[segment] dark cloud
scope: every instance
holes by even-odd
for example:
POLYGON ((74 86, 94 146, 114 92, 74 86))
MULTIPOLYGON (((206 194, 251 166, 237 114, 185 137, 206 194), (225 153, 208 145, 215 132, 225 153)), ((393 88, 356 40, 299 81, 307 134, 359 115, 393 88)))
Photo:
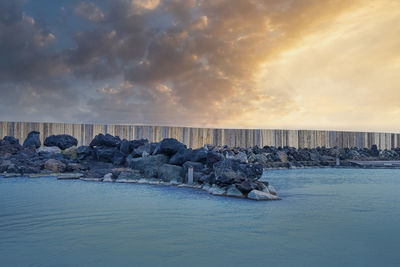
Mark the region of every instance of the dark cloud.
POLYGON ((273 112, 290 108, 292 98, 287 94, 266 90, 257 83, 257 75, 261 65, 281 52, 299 42, 311 26, 332 18, 349 6, 342 1, 319 1, 315 0, 301 1, 246 0, 240 1, 218 0, 110 0, 106 9, 99 7, 95 1, 84 1, 78 4, 70 15, 72 21, 76 15, 87 19, 91 26, 70 34, 75 46, 57 50, 56 37, 43 26, 38 26, 33 19, 23 12, 20 5, 0 2, 0 80, 1 91, 13 99, 12 104, 37 111, 31 114, 47 113, 61 101, 66 101, 52 112, 52 118, 68 120, 74 119, 103 122, 132 122, 165 124, 208 125, 228 124, 249 112, 273 112), (28 93, 37 95, 31 102, 23 100, 28 93), (97 88, 92 84, 104 84, 97 88), (86 92, 78 92, 77 87, 86 92), (71 115, 67 117, 68 107, 71 115))

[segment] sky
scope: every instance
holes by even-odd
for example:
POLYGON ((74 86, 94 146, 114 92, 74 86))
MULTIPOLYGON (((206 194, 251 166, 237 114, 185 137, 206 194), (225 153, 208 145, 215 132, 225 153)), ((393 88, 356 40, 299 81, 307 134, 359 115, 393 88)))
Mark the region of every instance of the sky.
POLYGON ((0 0, 0 121, 36 121, 86 123, 133 124, 236 128, 316 129, 400 132, 400 1, 394 0, 204 0, 0 0))

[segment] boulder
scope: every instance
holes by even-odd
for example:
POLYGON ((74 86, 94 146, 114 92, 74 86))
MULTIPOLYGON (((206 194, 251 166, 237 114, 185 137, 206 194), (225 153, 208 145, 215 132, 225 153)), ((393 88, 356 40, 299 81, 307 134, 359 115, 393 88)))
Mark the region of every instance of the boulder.
POLYGON ((12 162, 9 160, 2 160, 4 161, 0 161, 0 173, 6 172, 8 170, 10 166, 13 168, 15 167, 11 165, 14 165, 13 162, 12 162))
POLYGON ((24 149, 23 148, 21 145, 20 145, 16 143, 15 144, 11 144, 2 140, 2 144, 0 146, 0 156, 4 156, 8 157, 12 155, 16 154, 24 149))
POLYGON ((91 142, 89 146, 91 147, 100 146, 115 147, 119 147, 119 146, 121 142, 120 138, 117 136, 115 136, 115 137, 109 134, 104 135, 102 134, 98 134, 91 142))
POLYGON ((249 199, 256 200, 280 200, 280 198, 276 196, 269 193, 257 190, 253 190, 249 192, 247 196, 249 199))
POLYGON ((225 189, 218 186, 214 184, 208 189, 209 194, 221 196, 226 194, 226 190, 225 189))
POLYGON ((209 167, 211 167, 215 164, 214 163, 224 160, 224 156, 221 154, 215 151, 208 151, 207 153, 207 157, 206 162, 209 167))
POLYGON ((46 138, 44 142, 44 146, 50 147, 52 146, 56 146, 60 148, 62 150, 75 146, 77 146, 78 142, 77 139, 72 136, 66 134, 63 134, 59 135, 52 135, 46 138))
POLYGON ((72 160, 76 160, 78 157, 77 151, 77 147, 75 146, 71 146, 73 147, 70 147, 62 151, 61 153, 66 156, 70 159, 72 160))
POLYGON ((169 161, 169 164, 176 165, 182 165, 186 162, 189 161, 192 155, 192 151, 193 150, 184 148, 179 151, 172 156, 169 161))
MULTIPOLYGON (((134 140, 130 141, 130 145, 132 150, 136 149, 142 146, 149 144, 149 141, 146 139, 141 139, 137 140, 134 140)), ((152 146, 155 147, 155 145, 152 146)), ((151 154, 150 152, 149 154, 151 154)))
POLYGON ((241 183, 236 185, 238 190, 239 190, 245 195, 246 195, 254 189, 256 188, 255 184, 254 184, 251 182, 247 180, 246 180, 242 182, 241 183))
POLYGON ((18 144, 19 146, 19 139, 17 139, 11 136, 5 136, 3 139, 4 142, 10 144, 18 144))
POLYGON ((283 151, 277 151, 277 155, 280 161, 286 163, 288 162, 288 155, 283 151))
POLYGON ((226 192, 226 196, 233 197, 243 198, 244 196, 237 188, 235 185, 230 185, 232 186, 229 186, 226 192))
POLYGON ((96 169, 91 169, 87 172, 86 177, 93 178, 103 178, 107 173, 111 173, 111 170, 107 168, 94 168, 96 169))
POLYGON ((119 151, 116 147, 108 146, 96 146, 95 151, 96 156, 97 160, 103 161, 106 162, 113 162, 115 152, 118 151, 119 151))
POLYGON ((43 153, 51 153, 49 154, 61 153, 61 149, 59 147, 55 146, 50 146, 52 147, 38 147, 40 148, 36 149, 36 152, 40 154, 43 153))
POLYGON ((123 165, 125 163, 125 159, 126 155, 122 152, 120 150, 116 150, 113 157, 113 161, 112 161, 114 165, 123 165))
POLYGON ((65 172, 66 168, 66 164, 58 160, 54 159, 50 159, 46 161, 44 165, 45 169, 60 173, 65 172))
POLYGON ((208 152, 207 148, 203 147, 193 150, 190 160, 194 162, 201 162, 206 163, 207 161, 207 156, 208 152))
POLYGON ((158 178, 165 182, 169 182, 173 180, 175 180, 180 183, 183 182, 183 168, 179 166, 168 164, 163 164, 158 170, 158 178))
POLYGON ((255 157, 255 162, 260 163, 258 164, 266 165, 268 161, 267 157, 263 154, 256 154, 255 157))
POLYGON ((159 143, 154 152, 154 154, 164 154, 170 156, 174 155, 176 153, 181 150, 186 148, 186 146, 177 140, 173 138, 168 138, 164 139, 159 143))
POLYGON ((41 142, 39 137, 40 135, 40 133, 36 131, 31 131, 28 135, 23 144, 23 147, 28 148, 33 148, 31 147, 38 148, 41 146, 41 142))
POLYGON ((134 151, 131 153, 133 157, 141 157, 153 154, 154 148, 155 150, 156 144, 154 143, 149 143, 142 145, 132 150, 134 151))
POLYGON ((276 196, 277 195, 277 191, 276 191, 275 187, 274 187, 271 185, 267 185, 268 192, 271 194, 276 196))
POLYGON ((158 170, 163 164, 168 163, 169 159, 168 156, 161 154, 157 155, 154 155, 146 157, 138 158, 133 158, 132 155, 129 155, 126 160, 127 165, 131 168, 140 171, 144 176, 149 178, 156 177, 157 177, 158 173, 158 170))
POLYGON ((248 163, 248 161, 246 153, 242 152, 239 152, 239 153, 235 155, 234 159, 242 163, 248 163))
POLYGON ((123 139, 120 145, 120 150, 123 154, 128 155, 132 152, 131 142, 125 139, 123 139))
POLYGON ((77 156, 79 160, 83 160, 93 156, 94 152, 93 148, 92 148, 88 146, 80 146, 79 148, 78 146, 76 153, 77 151, 77 156))

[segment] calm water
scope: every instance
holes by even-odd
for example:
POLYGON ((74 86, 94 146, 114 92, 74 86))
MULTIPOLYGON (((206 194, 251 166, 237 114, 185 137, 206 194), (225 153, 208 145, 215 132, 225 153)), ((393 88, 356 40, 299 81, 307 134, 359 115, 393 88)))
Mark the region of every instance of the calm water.
POLYGON ((400 170, 310 169, 304 170, 268 171, 265 176, 279 191, 284 200, 276 202, 260 202, 211 196, 203 192, 190 189, 127 184, 94 183, 78 181, 58 181, 53 178, 30 179, 26 178, 0 179, 0 266, 222 266, 400 266, 400 170))

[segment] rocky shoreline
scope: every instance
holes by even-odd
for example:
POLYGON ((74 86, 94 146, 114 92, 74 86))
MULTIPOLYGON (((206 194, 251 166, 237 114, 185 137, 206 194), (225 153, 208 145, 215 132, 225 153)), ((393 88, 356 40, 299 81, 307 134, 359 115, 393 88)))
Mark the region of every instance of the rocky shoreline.
POLYGON ((67 135, 53 135, 46 138, 42 147, 39 137, 41 133, 33 131, 29 133, 22 145, 13 137, 7 136, 0 140, 0 176, 9 177, 26 176, 30 177, 55 176, 59 179, 79 179, 87 181, 117 182, 162 185, 170 185, 202 189, 214 195, 244 198, 255 200, 279 200, 276 191, 268 182, 260 180, 264 169, 327 167, 356 167, 352 161, 356 160, 361 161, 400 160, 400 149, 384 150, 378 150, 374 144, 371 149, 347 148, 332 148, 298 149, 289 147, 277 148, 273 147, 233 148, 207 145, 197 149, 188 149, 185 145, 174 139, 168 138, 156 143, 152 143, 145 139, 128 141, 122 140, 117 136, 99 134, 91 142, 89 146, 77 146, 78 142, 74 137, 67 135))

